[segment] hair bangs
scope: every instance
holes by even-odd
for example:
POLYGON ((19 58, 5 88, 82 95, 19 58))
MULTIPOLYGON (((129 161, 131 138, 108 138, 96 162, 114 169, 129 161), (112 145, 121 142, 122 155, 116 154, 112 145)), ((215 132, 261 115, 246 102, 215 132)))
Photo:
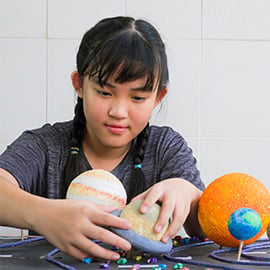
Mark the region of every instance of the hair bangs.
POLYGON ((146 82, 144 88, 146 90, 154 90, 157 84, 160 80, 160 62, 156 56, 156 54, 143 38, 135 32, 126 31, 117 36, 110 39, 95 53, 96 57, 88 69, 89 77, 93 77, 97 78, 100 85, 102 85, 110 79, 117 83, 121 83, 133 81, 140 78, 146 78, 146 82))

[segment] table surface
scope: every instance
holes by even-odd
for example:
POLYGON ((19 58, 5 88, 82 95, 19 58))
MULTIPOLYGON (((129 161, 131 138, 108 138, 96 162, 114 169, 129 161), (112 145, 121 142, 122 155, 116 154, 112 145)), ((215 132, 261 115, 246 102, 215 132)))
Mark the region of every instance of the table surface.
MULTIPOLYGON (((10 247, 3 247, 4 244, 14 242, 19 240, 4 239, 6 240, 1 240, 0 259, 0 269, 6 269, 10 270, 15 269, 61 269, 60 266, 46 260, 45 257, 48 253, 55 249, 53 246, 44 239, 10 247)), ((189 248, 175 253, 173 256, 177 256, 183 258, 188 256, 192 257, 191 263, 195 260, 204 264, 202 265, 194 265, 189 263, 183 262, 184 266, 191 270, 203 270, 208 268, 215 269, 241 269, 263 270, 270 269, 270 249, 263 249, 263 252, 256 254, 263 254, 264 258, 267 258, 267 266, 242 265, 233 263, 226 263, 209 257, 209 255, 213 250, 217 250, 220 248, 215 243, 201 246, 189 248), (208 266, 205 264, 215 265, 214 267, 208 266)), ((100 264, 104 262, 101 260, 97 260, 88 265, 81 262, 65 254, 60 251, 52 257, 63 264, 70 266, 71 267, 65 269, 100 269, 100 264)), ((127 265, 132 265, 136 264, 147 265, 147 258, 155 256, 150 254, 143 257, 141 261, 134 260, 135 256, 139 254, 132 251, 128 259, 127 265)), ((158 260, 157 264, 166 264, 168 270, 173 269, 176 262, 167 260, 164 256, 156 256, 158 260)), ((236 251, 226 253, 226 255, 221 255, 235 261, 237 257, 237 251, 236 251)), ((116 262, 110 262, 110 269, 131 269, 129 268, 120 268, 116 262)), ((140 269, 153 269, 148 267, 140 269)), ((270 241, 267 241, 269 246, 270 241)))

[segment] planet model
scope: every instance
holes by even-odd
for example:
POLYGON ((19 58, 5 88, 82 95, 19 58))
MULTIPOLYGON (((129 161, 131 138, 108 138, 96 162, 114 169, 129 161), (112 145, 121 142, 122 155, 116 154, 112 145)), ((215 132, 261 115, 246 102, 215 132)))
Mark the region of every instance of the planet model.
POLYGON ((233 237, 239 240, 246 240, 250 239, 258 234, 261 228, 261 221, 260 217, 257 212, 252 209, 248 208, 240 208, 233 212, 228 221, 228 227, 229 231, 233 237))
POLYGON ((130 230, 124 230, 116 228, 111 228, 114 232, 126 239, 135 247, 145 251, 146 252, 155 253, 159 254, 169 252, 172 247, 172 241, 165 243, 160 241, 165 231, 167 230, 169 223, 165 226, 161 232, 155 232, 154 227, 158 219, 160 212, 161 208, 158 204, 154 204, 148 212, 143 215, 140 211, 140 207, 143 201, 144 200, 136 200, 131 202, 121 211, 113 213, 131 222, 132 226, 130 230))
MULTIPOLYGON (((267 227, 270 222, 270 194, 267 188, 257 179, 249 175, 242 173, 230 173, 217 178, 208 185, 202 194, 198 207, 198 219, 202 229, 208 238, 221 246, 234 247, 239 247, 239 239, 237 239, 230 233, 229 228, 232 229, 233 225, 227 226, 238 219, 231 215, 237 210, 244 208, 253 209, 250 211, 246 211, 245 217, 251 216, 250 212, 253 210, 257 213, 261 221, 261 226, 257 234, 250 238, 248 230, 240 236, 244 239, 244 245, 252 243, 262 236, 266 231, 267 227)), ((259 221, 255 217, 254 220, 249 222, 253 223, 259 221)))
POLYGON ((122 209, 125 207, 127 199, 127 195, 124 187, 119 179, 111 173, 107 171, 100 169, 96 169, 94 170, 89 170, 82 173, 72 180, 68 188, 66 196, 67 199, 87 200, 97 204, 99 204, 116 207, 118 209, 122 209))
POLYGON ((158 204, 154 204, 151 208, 147 213, 143 214, 140 211, 140 207, 143 202, 143 200, 137 200, 132 202, 125 207, 121 213, 120 217, 130 221, 132 225, 132 230, 138 234, 150 239, 158 241, 160 241, 163 235, 167 229, 168 228, 168 224, 164 227, 162 231, 158 233, 154 231, 154 227, 158 219, 161 208, 158 204))

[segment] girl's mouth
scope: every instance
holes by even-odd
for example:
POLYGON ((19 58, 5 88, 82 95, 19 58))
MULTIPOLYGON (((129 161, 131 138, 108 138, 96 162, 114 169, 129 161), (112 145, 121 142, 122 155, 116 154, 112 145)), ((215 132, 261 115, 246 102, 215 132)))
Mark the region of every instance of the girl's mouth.
POLYGON ((107 129, 112 133, 116 134, 120 134, 124 133, 127 129, 127 127, 122 126, 110 125, 106 125, 107 129))

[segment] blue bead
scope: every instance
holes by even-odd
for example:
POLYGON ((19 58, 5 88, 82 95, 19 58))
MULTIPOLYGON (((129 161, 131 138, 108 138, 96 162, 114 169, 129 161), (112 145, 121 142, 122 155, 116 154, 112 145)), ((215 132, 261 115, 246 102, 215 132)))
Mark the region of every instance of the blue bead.
POLYGON ((86 264, 90 264, 92 261, 92 259, 90 258, 85 258, 81 261, 86 264))
POLYGON ((182 242, 185 243, 190 243, 190 238, 186 237, 182 239, 182 242))

